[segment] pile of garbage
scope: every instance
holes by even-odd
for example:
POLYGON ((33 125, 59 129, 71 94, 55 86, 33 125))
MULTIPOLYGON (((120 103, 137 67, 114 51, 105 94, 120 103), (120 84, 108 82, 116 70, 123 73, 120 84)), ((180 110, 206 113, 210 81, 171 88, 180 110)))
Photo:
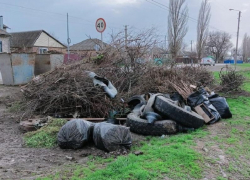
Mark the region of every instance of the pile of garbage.
POLYGON ((81 119, 74 119, 67 122, 61 129, 58 134, 57 140, 60 147, 64 149, 78 149, 83 147, 89 143, 93 141, 96 147, 107 152, 115 151, 123 148, 130 149, 132 142, 131 135, 129 130, 130 129, 124 126, 116 125, 104 122, 95 124, 81 119))
POLYGON ((168 69, 163 67, 141 66, 134 69, 128 69, 124 67, 119 67, 110 65, 106 67, 98 67, 98 66, 86 63, 78 63, 80 64, 66 65, 58 68, 53 71, 37 76, 25 86, 21 87, 21 91, 23 92, 23 107, 21 111, 21 115, 22 119, 27 119, 32 118, 37 115, 65 118, 83 118, 92 117, 99 118, 108 117, 110 111, 113 110, 118 111, 124 108, 124 104, 122 100, 126 101, 132 96, 136 94, 144 94, 149 92, 154 93, 160 92, 171 93, 175 91, 172 84, 178 84, 182 81, 188 84, 193 84, 205 86, 208 86, 212 84, 214 80, 210 72, 201 67, 176 67, 168 69), (117 90, 111 93, 116 94, 115 98, 109 98, 111 97, 107 91, 107 89, 115 89, 117 90), (94 74, 87 72, 88 71, 94 72, 94 74))
POLYGON ((140 95, 134 96, 129 100, 128 104, 133 111, 127 116, 127 121, 126 123, 132 132, 144 135, 152 135, 159 136, 169 134, 175 134, 179 132, 184 132, 197 129, 201 127, 205 124, 213 124, 217 122, 222 118, 231 118, 232 116, 229 107, 225 98, 218 95, 213 92, 208 93, 204 88, 199 88, 194 92, 189 94, 185 100, 182 95, 177 92, 171 95, 158 93, 159 94, 140 95))
MULTIPOLYGON (((55 70, 36 77, 29 83, 21 88, 25 101, 24 113, 21 117, 29 117, 35 114, 60 118, 75 118, 69 121, 63 126, 58 134, 58 145, 62 148, 67 148, 76 149, 81 148, 92 142, 98 148, 108 152, 123 148, 129 149, 132 143, 130 131, 138 134, 147 135, 159 136, 194 130, 201 127, 205 124, 212 124, 219 121, 222 118, 231 118, 232 116, 225 98, 218 95, 206 88, 202 88, 210 85, 214 82, 211 73, 204 69, 199 67, 178 67, 172 68, 146 67, 143 69, 128 69, 119 67, 101 68, 95 68, 86 66, 86 64, 75 64, 77 65, 63 66, 55 70), (118 125, 119 121, 115 115, 118 113, 117 109, 121 110, 120 118, 126 118, 126 126, 118 125), (86 121, 91 118, 108 118, 108 121, 100 123, 94 123, 86 121), (80 117, 87 120, 75 119, 80 117), (144 94, 134 96, 134 94, 144 94), (158 93, 163 92, 169 94, 158 93)), ((27 121, 29 122, 22 121, 20 125, 24 131, 35 130, 47 122, 27 121)))

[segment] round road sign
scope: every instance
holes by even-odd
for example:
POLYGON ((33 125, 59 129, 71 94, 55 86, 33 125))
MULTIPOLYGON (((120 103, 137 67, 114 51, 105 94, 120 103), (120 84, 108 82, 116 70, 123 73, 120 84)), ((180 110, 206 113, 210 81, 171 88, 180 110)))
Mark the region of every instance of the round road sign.
POLYGON ((95 26, 96 26, 96 30, 101 33, 105 31, 106 27, 106 23, 104 19, 102 18, 98 18, 100 19, 97 19, 95 26))

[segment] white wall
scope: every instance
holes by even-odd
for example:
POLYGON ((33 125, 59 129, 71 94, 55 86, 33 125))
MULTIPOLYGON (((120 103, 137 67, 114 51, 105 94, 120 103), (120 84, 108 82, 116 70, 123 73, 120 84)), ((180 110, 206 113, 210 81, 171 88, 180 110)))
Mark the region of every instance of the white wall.
POLYGON ((53 47, 62 48, 65 46, 63 46, 55 40, 46 34, 47 33, 42 32, 38 39, 37 40, 34 45, 36 47, 53 47))

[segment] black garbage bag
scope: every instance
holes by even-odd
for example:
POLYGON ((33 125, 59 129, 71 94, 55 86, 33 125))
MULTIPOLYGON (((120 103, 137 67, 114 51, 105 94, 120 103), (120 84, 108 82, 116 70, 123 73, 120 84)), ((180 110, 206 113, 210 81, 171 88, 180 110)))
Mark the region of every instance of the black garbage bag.
POLYGON ((103 122, 95 125, 93 133, 93 139, 96 146, 98 148, 105 151, 109 152, 118 150, 123 147, 127 148, 125 149, 130 149, 130 148, 132 144, 131 135, 130 131, 128 127, 121 126, 119 125, 115 125, 108 123, 103 122))
POLYGON ((220 120, 221 118, 220 114, 219 113, 215 107, 211 104, 207 96, 207 94, 205 90, 203 89, 200 90, 190 95, 187 100, 188 105, 193 109, 197 106, 203 104, 204 104, 205 107, 206 105, 206 109, 203 109, 206 114, 211 118, 211 113, 214 118, 207 124, 212 124, 220 120), (208 109, 208 113, 207 111, 208 109))
POLYGON ((203 101, 206 101, 206 97, 203 95, 202 94, 200 91, 196 91, 196 92, 191 94, 188 98, 187 100, 187 104, 193 108, 205 102, 203 101))
POLYGON ((83 119, 74 119, 69 121, 62 127, 57 136, 57 140, 59 147, 60 147, 64 149, 78 149, 84 146, 89 140, 93 131, 94 124, 90 122, 82 120, 83 119))
POLYGON ((185 105, 183 97, 177 92, 175 93, 170 96, 171 98, 171 100, 176 101, 177 101, 179 106, 184 107, 185 105))
POLYGON ((232 115, 230 111, 229 106, 225 98, 223 97, 218 96, 220 95, 212 95, 214 96, 210 96, 209 99, 209 100, 211 103, 216 109, 219 113, 220 115, 223 119, 232 118, 232 115))

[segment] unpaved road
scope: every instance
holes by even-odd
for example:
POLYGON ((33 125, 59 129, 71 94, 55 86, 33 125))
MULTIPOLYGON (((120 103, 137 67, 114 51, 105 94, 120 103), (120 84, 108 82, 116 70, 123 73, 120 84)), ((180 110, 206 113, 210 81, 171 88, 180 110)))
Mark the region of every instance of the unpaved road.
POLYGON ((13 179, 34 179, 42 175, 53 173, 54 170, 64 166, 63 165, 71 162, 65 157, 67 156, 75 158, 74 162, 78 162, 80 164, 84 164, 87 160, 87 155, 90 154, 103 156, 105 153, 99 150, 94 147, 88 147, 84 149, 75 151, 71 150, 62 150, 58 148, 50 149, 45 149, 41 148, 37 149, 33 148, 25 148, 23 145, 23 134, 20 132, 18 124, 15 120, 19 118, 11 114, 6 110, 6 101, 9 101, 9 99, 15 99, 15 96, 18 96, 19 87, 8 87, 0 85, 0 180, 13 179))

